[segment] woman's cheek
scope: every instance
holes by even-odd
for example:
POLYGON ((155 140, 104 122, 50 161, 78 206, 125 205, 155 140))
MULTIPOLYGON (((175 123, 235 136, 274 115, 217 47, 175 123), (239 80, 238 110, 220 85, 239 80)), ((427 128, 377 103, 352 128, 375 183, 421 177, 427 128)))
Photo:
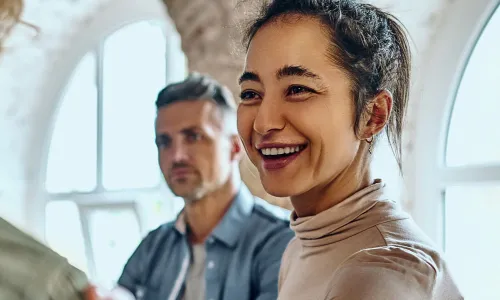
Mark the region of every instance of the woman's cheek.
POLYGON ((245 108, 240 105, 238 108, 237 113, 237 129, 240 136, 245 143, 248 138, 250 129, 249 126, 249 118, 248 113, 245 108))

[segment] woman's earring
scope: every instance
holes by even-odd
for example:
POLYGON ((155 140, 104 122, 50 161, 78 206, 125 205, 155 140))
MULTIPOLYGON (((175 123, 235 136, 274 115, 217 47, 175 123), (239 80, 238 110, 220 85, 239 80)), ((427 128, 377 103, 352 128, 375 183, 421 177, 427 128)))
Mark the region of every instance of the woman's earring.
POLYGON ((368 150, 370 154, 372 154, 373 148, 373 141, 374 139, 372 135, 369 139, 366 139, 366 141, 369 145, 369 146, 368 150))

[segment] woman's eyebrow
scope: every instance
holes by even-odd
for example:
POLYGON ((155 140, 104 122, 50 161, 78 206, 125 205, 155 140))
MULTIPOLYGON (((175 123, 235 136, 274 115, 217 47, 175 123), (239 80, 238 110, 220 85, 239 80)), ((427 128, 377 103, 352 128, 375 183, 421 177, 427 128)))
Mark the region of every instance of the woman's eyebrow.
POLYGON ((276 77, 277 79, 281 79, 285 77, 295 76, 298 77, 305 77, 313 79, 321 79, 321 77, 308 69, 306 67, 298 65, 286 65, 282 67, 276 72, 276 77))
POLYGON ((247 81, 252 81, 256 82, 261 83, 260 77, 256 73, 247 71, 245 71, 240 77, 238 81, 240 85, 244 82, 247 81))
MULTIPOLYGON (((319 84, 323 86, 321 77, 307 68, 303 66, 299 65, 285 65, 277 70, 275 75, 276 79, 280 80, 287 77, 304 77, 318 81, 319 84)), ((240 85, 244 82, 248 81, 252 81, 258 83, 262 83, 260 76, 256 72, 250 71, 246 71, 240 76, 238 81, 240 85)))

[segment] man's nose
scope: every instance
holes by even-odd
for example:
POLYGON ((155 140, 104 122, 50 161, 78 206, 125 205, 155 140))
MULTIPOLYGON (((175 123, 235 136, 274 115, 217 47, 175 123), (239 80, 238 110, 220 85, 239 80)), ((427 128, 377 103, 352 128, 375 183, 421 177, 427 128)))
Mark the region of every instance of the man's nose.
POLYGON ((176 162, 187 161, 189 157, 188 149, 187 146, 182 143, 176 143, 173 148, 172 158, 174 162, 176 162))

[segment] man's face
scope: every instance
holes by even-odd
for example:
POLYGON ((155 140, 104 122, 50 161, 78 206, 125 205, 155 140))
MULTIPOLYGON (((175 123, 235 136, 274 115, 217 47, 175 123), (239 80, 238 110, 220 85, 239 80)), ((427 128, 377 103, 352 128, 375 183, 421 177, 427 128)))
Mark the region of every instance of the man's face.
POLYGON ((221 114, 213 102, 202 100, 176 102, 158 110, 156 122, 156 141, 158 148, 160 168, 168 185, 174 194, 189 202, 195 201, 216 190, 228 180, 231 169, 231 164, 235 158, 232 137, 224 132, 223 121, 221 114))

